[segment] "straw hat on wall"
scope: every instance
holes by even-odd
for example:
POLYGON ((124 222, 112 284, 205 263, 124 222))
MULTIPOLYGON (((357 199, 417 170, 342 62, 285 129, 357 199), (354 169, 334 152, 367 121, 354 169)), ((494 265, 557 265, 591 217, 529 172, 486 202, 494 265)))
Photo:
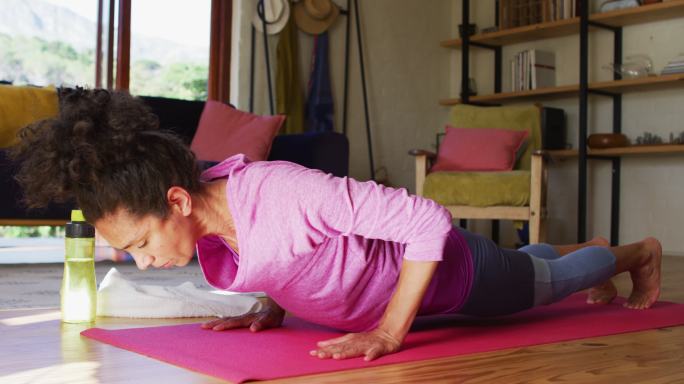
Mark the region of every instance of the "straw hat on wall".
POLYGON ((336 4, 331 0, 301 0, 294 5, 294 13, 295 21, 299 29, 307 33, 315 35, 320 34, 328 30, 335 21, 339 15, 340 11, 336 4))
POLYGON ((255 2, 257 5, 252 22, 258 32, 263 32, 263 22, 259 14, 262 12, 266 23, 267 34, 277 34, 284 28, 290 16, 290 8, 288 0, 263 0, 263 11, 259 8, 260 1, 255 2))

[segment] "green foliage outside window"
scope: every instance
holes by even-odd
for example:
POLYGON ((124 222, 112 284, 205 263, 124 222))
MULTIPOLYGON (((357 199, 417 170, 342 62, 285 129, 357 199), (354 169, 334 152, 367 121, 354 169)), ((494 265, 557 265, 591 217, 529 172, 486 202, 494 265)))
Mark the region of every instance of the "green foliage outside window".
POLYGON ((55 237, 60 238, 65 236, 65 230, 63 226, 0 226, 0 238, 16 238, 55 237))
POLYGON ((147 95, 190 100, 206 100, 208 83, 207 78, 208 69, 206 65, 199 65, 191 63, 175 63, 165 66, 151 60, 140 60, 133 63, 131 67, 131 85, 130 93, 138 95, 147 95))
MULTIPOLYGON (((69 44, 61 41, 46 41, 37 37, 11 36, 0 33, 0 79, 18 84, 48 84, 70 86, 92 86, 94 82, 94 52, 90 48, 79 51, 69 44)), ((131 64, 131 94, 191 100, 206 100, 208 66, 190 62, 176 62, 164 65, 151 60, 140 60, 131 64)))
POLYGON ((13 37, 5 34, 0 34, 0 80, 5 80, 21 84, 37 84, 72 85, 81 84, 84 73, 94 72, 94 53, 91 49, 79 52, 68 44, 57 41, 48 41, 35 37, 17 36, 13 37))

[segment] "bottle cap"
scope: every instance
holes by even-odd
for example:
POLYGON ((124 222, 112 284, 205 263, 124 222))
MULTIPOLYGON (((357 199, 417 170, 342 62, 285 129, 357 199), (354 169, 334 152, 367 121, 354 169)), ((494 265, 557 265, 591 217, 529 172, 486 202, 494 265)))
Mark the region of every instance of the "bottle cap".
POLYGON ((71 221, 74 222, 84 222, 86 221, 83 214, 81 210, 72 210, 71 213, 71 221))
POLYGON ((71 215, 71 221, 66 224, 66 237, 73 238, 93 238, 95 235, 95 228, 90 224, 86 222, 81 210, 72 210, 71 215))

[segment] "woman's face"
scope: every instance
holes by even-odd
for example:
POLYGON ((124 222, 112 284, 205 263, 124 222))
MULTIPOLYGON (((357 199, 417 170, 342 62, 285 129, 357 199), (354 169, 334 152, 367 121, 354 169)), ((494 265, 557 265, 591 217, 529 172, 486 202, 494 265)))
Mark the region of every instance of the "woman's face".
POLYGON ((167 218, 161 219, 154 215, 147 215, 141 218, 131 215, 126 209, 119 209, 115 213, 107 215, 95 223, 96 230, 114 247, 126 251, 132 255, 139 269, 145 270, 149 265, 158 268, 167 268, 187 265, 193 257, 197 238, 193 230, 193 226, 188 215, 184 215, 178 207, 172 206, 167 218))

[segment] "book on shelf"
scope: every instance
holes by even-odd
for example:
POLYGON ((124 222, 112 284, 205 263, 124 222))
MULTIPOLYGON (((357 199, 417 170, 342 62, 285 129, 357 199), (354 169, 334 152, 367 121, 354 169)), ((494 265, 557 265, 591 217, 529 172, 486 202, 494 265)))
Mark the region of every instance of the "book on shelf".
POLYGON ((682 67, 675 67, 664 69, 661 71, 661 75, 675 74, 679 74, 684 73, 684 66, 680 66, 682 67))
POLYGON ((684 73, 684 55, 680 55, 673 59, 665 66, 661 72, 662 75, 671 74, 675 74, 684 73))
POLYGON ((499 0, 499 25, 500 29, 506 29, 559 20, 573 18, 579 14, 580 0, 499 0))
POLYGON ((531 49, 517 53, 510 62, 511 70, 511 90, 512 92, 538 89, 552 87, 556 86, 555 53, 536 49, 531 49))
POLYGON ((544 21, 544 3, 549 0, 499 0, 499 23, 500 29, 506 29, 524 26, 539 23, 544 21))

